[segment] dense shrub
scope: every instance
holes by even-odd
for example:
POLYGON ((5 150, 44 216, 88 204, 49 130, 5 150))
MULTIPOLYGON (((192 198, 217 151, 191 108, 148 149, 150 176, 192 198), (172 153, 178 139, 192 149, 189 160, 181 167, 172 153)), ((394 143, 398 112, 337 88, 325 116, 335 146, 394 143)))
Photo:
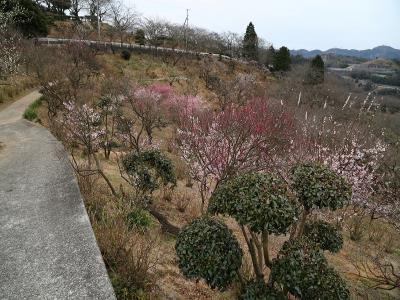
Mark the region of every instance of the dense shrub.
POLYGON ((291 59, 290 52, 288 48, 284 46, 277 51, 276 52, 274 58, 274 71, 287 71, 290 69, 291 59))
POLYGON ((337 300, 345 299, 350 299, 350 292, 347 287, 346 283, 332 267, 327 267, 321 275, 320 282, 321 289, 319 294, 318 299, 323 300, 339 299, 337 300))
POLYGON ((310 222, 306 223, 304 229, 304 234, 307 238, 315 243, 323 250, 327 250, 334 253, 338 252, 342 248, 343 244, 343 239, 342 234, 338 231, 336 227, 324 221, 320 220, 310 222))
POLYGON ((372 75, 371 76, 371 81, 378 84, 391 85, 396 86, 400 86, 400 73, 398 70, 397 72, 389 75, 384 76, 372 75))
POLYGON ((267 286, 264 281, 256 281, 254 280, 249 282, 243 287, 240 295, 238 300, 283 300, 287 299, 283 292, 276 289, 272 287, 267 286))
POLYGON ((37 117, 37 110, 40 106, 42 101, 42 98, 39 98, 28 106, 24 112, 23 117, 28 120, 31 121, 35 120, 37 117))
POLYGON ((179 233, 175 247, 178 260, 178 265, 181 271, 187 278, 194 279, 204 279, 209 286, 222 290, 229 286, 234 279, 241 265, 242 259, 242 251, 236 239, 229 228, 223 223, 206 216, 195 220, 184 227, 179 233))
POLYGON ((302 299, 349 299, 349 292, 343 279, 333 269, 329 267, 323 253, 319 250, 315 244, 304 239, 300 239, 285 242, 276 259, 273 260, 271 277, 273 281, 277 281, 279 283, 292 294, 302 299))
POLYGON ((48 23, 47 19, 45 15, 40 8, 34 1, 28 0, 18 0, 14 1, 9 1, 10 5, 16 5, 14 4, 20 5, 25 12, 22 17, 18 21, 16 26, 24 35, 28 37, 45 36, 48 34, 48 23))
POLYGON ((234 217, 240 225, 248 225, 251 230, 255 232, 260 232, 265 230, 269 233, 280 234, 284 234, 295 220, 297 213, 296 207, 288 198, 288 193, 286 185, 282 180, 270 174, 252 173, 248 173, 234 178, 219 185, 211 197, 208 210, 212 213, 217 214, 217 213, 224 214, 234 217))
POLYGON ((135 152, 128 154, 123 158, 122 163, 125 171, 128 175, 133 185, 143 192, 152 192, 160 186, 160 184, 165 186, 169 184, 176 184, 176 179, 172 163, 167 157, 158 150, 147 150, 139 153, 135 152))
POLYGON ((292 186, 297 194, 298 199, 307 210, 308 210, 315 206, 319 208, 327 208, 334 210, 344 207, 342 206, 351 199, 351 187, 345 179, 329 168, 319 163, 308 162, 296 165, 292 170, 292 178, 293 182, 292 186))
POLYGON ((123 59, 128 61, 129 59, 130 61, 131 56, 131 52, 130 52, 127 50, 123 50, 121 53, 121 58, 123 58, 123 59))
POLYGON ((127 225, 129 230, 137 229, 141 231, 145 231, 146 230, 151 226, 152 222, 151 218, 149 214, 146 210, 139 208, 134 208, 134 209, 130 211, 127 215, 127 225))

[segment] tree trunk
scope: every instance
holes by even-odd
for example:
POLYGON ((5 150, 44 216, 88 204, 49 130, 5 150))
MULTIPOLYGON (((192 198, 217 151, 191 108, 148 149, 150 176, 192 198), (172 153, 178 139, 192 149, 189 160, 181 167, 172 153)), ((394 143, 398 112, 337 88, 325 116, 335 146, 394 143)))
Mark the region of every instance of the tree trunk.
POLYGON ((163 232, 166 232, 174 236, 177 236, 180 231, 180 228, 170 223, 164 215, 157 211, 154 207, 150 205, 147 209, 151 215, 152 215, 158 220, 161 225, 163 232))
POLYGON ((248 246, 251 257, 252 262, 254 271, 256 275, 257 279, 263 279, 263 274, 259 267, 257 259, 257 254, 256 254, 254 245, 252 240, 250 239, 249 238, 243 225, 240 225, 240 227, 244 236, 245 239, 248 246))
POLYGON ((254 242, 255 248, 256 246, 258 261, 259 269, 262 273, 263 267, 263 249, 262 245, 259 240, 258 235, 250 231, 250 233, 254 242))
POLYGON ((269 236, 267 231, 265 230, 263 230, 262 235, 262 242, 264 257, 265 265, 269 268, 271 268, 271 261, 270 259, 268 246, 269 242, 269 236))
POLYGON ((98 172, 106 182, 110 189, 113 195, 117 197, 118 195, 112 184, 108 178, 105 174, 102 169, 99 161, 95 154, 93 154, 94 159, 96 164, 97 170, 98 172))
POLYGON ((299 226, 297 237, 301 237, 303 233, 304 227, 307 217, 310 213, 310 209, 308 209, 304 208, 300 221, 299 226))

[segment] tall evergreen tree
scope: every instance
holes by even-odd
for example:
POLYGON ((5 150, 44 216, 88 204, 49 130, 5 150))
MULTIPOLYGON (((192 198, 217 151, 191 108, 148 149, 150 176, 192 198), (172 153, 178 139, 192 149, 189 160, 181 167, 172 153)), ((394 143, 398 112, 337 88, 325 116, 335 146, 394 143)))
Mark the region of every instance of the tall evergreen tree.
POLYGON ((274 57, 274 70, 277 71, 288 71, 290 68, 291 61, 290 52, 288 48, 284 46, 282 46, 276 53, 274 57))
POLYGON ((48 33, 48 23, 47 19, 45 15, 37 4, 31 0, 16 0, 12 1, 8 0, 3 0, 1 3, 1 10, 0 15, 14 10, 17 5, 24 13, 19 16, 14 22, 13 26, 19 31, 23 34, 28 37, 41 36, 46 36, 48 33))
POLYGON ((324 79, 324 68, 325 68, 323 59, 319 54, 312 59, 308 73, 306 80, 306 83, 313 84, 313 85, 323 83, 324 79))
POLYGON ((258 38, 253 24, 251 21, 247 27, 245 35, 243 41, 243 56, 248 59, 251 60, 258 60, 258 38))
POLYGON ((138 29, 135 34, 135 43, 141 45, 145 45, 145 33, 143 29, 138 29))

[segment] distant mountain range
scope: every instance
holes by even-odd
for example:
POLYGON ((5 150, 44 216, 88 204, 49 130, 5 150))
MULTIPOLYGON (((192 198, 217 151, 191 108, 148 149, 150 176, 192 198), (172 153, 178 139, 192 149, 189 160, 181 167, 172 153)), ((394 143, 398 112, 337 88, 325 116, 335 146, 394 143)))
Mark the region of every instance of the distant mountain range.
POLYGON ((300 55, 307 58, 312 57, 317 55, 328 54, 333 54, 343 56, 350 56, 368 59, 384 58, 387 59, 400 59, 400 50, 393 48, 389 46, 379 46, 372 49, 363 50, 347 49, 333 48, 325 51, 317 50, 311 50, 311 51, 303 49, 297 50, 292 50, 290 51, 292 55, 300 55))

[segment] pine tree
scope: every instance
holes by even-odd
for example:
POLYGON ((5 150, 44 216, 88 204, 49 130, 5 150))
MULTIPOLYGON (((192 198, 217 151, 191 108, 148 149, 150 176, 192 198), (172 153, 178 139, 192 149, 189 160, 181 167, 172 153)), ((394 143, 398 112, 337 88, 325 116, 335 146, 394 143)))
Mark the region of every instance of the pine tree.
POLYGON ((277 71, 288 71, 290 68, 291 60, 290 56, 290 52, 288 48, 284 46, 282 46, 276 53, 274 57, 274 70, 277 71))
POLYGON ((140 29, 138 29, 135 34, 135 43, 141 45, 145 45, 145 34, 144 30, 140 29))
POLYGON ((258 39, 254 26, 251 21, 247 27, 245 35, 243 41, 243 56, 248 59, 251 60, 258 60, 258 39))
POLYGON ((306 83, 314 85, 323 83, 324 79, 324 67, 325 69, 324 62, 321 57, 322 56, 318 55, 312 59, 307 76, 306 81, 306 83))

